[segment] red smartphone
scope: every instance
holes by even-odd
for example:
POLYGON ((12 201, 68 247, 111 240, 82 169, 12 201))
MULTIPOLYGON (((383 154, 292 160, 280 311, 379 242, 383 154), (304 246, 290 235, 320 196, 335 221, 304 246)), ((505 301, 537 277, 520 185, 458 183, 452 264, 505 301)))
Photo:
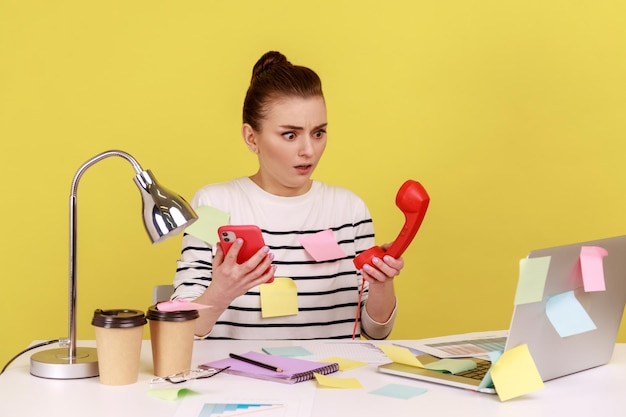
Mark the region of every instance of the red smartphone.
MULTIPOLYGON (((265 245, 261 230, 257 225, 226 225, 218 227, 218 233, 221 245, 226 255, 230 248, 237 238, 243 239, 243 246, 241 247, 237 257, 237 263, 241 263, 245 262, 249 259, 265 245)), ((267 281, 267 283, 273 282, 274 276, 267 281)), ((268 270, 272 267, 270 266, 268 270)))

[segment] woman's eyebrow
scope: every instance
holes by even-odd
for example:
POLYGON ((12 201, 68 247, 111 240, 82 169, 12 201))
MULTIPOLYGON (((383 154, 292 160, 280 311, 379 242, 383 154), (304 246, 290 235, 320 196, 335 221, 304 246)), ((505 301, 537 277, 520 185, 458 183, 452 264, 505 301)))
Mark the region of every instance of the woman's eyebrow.
MULTIPOLYGON (((300 126, 292 125, 280 125, 279 127, 283 129, 293 130, 300 131, 304 130, 304 127, 300 126)), ((313 127, 312 131, 313 130, 325 129, 327 127, 328 123, 324 123, 317 126, 313 127)))

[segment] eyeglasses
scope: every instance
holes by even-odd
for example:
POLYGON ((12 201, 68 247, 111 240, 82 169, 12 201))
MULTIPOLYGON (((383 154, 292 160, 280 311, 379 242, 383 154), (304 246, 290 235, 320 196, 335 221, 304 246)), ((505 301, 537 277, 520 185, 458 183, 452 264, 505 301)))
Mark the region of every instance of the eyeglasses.
POLYGON ((152 384, 156 383, 169 382, 173 384, 177 384, 185 382, 189 380, 198 379, 202 379, 209 378, 222 372, 230 367, 224 368, 204 368, 192 369, 183 371, 170 375, 163 377, 156 377, 151 379, 150 383, 152 384))

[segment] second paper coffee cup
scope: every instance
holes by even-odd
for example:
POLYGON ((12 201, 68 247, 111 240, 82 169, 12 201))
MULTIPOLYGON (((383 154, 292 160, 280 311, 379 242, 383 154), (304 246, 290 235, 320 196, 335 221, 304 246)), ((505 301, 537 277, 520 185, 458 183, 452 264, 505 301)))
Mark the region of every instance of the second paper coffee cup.
POLYGON ((149 323, 154 371, 154 375, 163 377, 190 369, 194 338, 195 320, 199 317, 198 310, 178 311, 158 311, 156 304, 148 308, 147 317, 149 323))

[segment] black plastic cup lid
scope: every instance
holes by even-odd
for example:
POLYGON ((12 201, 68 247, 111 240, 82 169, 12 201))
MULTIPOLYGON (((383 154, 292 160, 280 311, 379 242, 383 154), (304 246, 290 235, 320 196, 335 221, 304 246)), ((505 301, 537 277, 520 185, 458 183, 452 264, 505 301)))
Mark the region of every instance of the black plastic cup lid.
POLYGON ((199 314, 197 310, 173 311, 161 311, 157 309, 157 305, 153 305, 148 308, 146 316, 148 320, 161 321, 179 322, 193 320, 198 318, 199 314))
POLYGON ((107 328, 131 328, 145 325, 147 322, 144 312, 139 310, 123 309, 116 309, 104 310, 98 309, 94 311, 94 315, 92 321, 93 326, 107 328))

